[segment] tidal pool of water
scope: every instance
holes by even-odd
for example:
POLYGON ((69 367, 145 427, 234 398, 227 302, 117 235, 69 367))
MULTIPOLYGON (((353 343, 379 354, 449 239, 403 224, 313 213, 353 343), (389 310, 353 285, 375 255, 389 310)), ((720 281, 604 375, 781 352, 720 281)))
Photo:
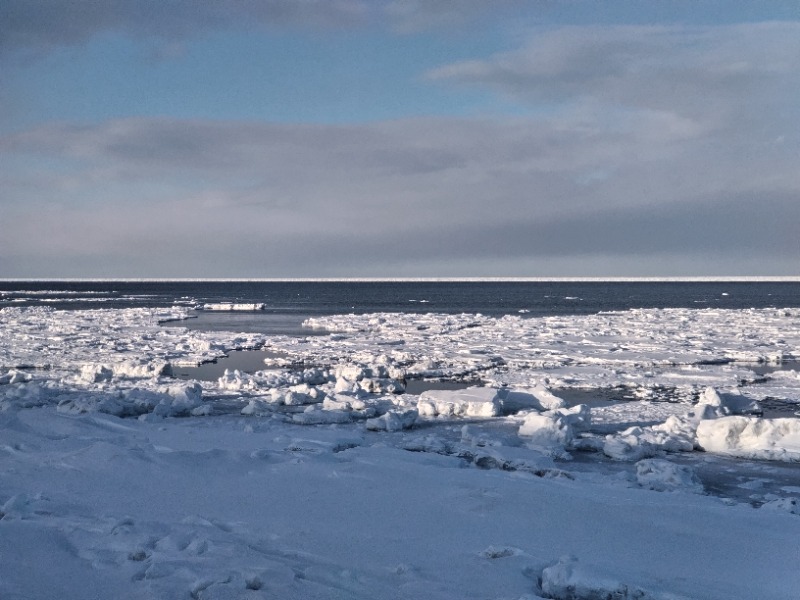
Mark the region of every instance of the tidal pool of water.
POLYGON ((288 355, 284 353, 261 349, 262 350, 248 350, 232 351, 225 357, 220 358, 213 362, 204 363, 200 365, 192 367, 183 366, 174 368, 174 377, 187 380, 192 379, 203 381, 215 381, 224 374, 225 370, 237 370, 248 373, 264 370, 278 370, 284 367, 267 366, 264 361, 268 359, 288 359, 288 355))

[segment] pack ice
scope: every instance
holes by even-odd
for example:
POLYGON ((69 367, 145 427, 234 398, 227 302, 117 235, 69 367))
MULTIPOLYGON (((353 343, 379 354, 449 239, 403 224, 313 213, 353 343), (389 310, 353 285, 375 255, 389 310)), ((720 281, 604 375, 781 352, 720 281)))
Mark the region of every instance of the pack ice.
POLYGON ((180 324, 192 311, 179 308, 54 311, 46 308, 2 308, 0 325, 0 599, 148 598, 597 599, 789 600, 800 594, 797 558, 800 445, 800 378, 792 367, 800 340, 800 314, 793 310, 639 310, 583 316, 534 318, 425 314, 337 315, 309 320, 305 326, 332 332, 321 336, 296 337, 189 330, 180 324), (214 382, 176 379, 178 367, 219 359, 234 350, 267 348, 285 357, 253 373, 230 370, 214 382))

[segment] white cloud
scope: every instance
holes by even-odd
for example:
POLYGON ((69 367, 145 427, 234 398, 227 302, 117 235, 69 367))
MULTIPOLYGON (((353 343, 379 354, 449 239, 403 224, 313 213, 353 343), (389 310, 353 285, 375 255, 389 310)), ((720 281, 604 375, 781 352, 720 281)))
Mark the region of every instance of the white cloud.
POLYGON ((442 66, 428 73, 429 79, 490 88, 517 100, 535 105, 549 105, 576 102, 591 102, 603 105, 675 113, 683 117, 711 121, 739 110, 756 110, 756 104, 771 106, 774 102, 794 101, 800 74, 800 22, 774 22, 711 27, 652 26, 571 27, 535 32, 523 48, 487 58, 442 66))

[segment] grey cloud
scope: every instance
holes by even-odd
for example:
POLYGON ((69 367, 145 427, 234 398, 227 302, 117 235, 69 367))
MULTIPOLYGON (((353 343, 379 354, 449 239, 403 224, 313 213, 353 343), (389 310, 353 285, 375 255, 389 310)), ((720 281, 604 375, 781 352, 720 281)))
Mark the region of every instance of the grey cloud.
POLYGON ((218 217, 216 227, 201 226, 189 215, 182 218, 165 214, 161 221, 122 234, 134 238, 140 251, 133 253, 110 234, 107 243, 97 237, 94 223, 85 224, 87 240, 95 240, 66 256, 47 256, 47 261, 69 269, 70 256, 89 267, 94 256, 93 274, 97 274, 98 256, 107 269, 101 275, 119 274, 175 276, 185 274, 258 276, 433 275, 550 275, 767 274, 791 274, 796 261, 794 226, 800 216, 800 196, 775 194, 757 197, 713 198, 704 202, 635 211, 598 211, 557 219, 538 220, 523 214, 513 223, 484 222, 454 228, 444 219, 394 231, 376 221, 351 219, 349 231, 329 231, 306 221, 307 231, 258 230, 241 223, 236 236, 228 235, 224 227, 225 214, 218 217), (186 239, 196 236, 204 241, 196 246, 188 244, 186 239), (534 270, 519 270, 525 265, 537 265, 534 270), (683 270, 667 270, 678 263, 683 270))
MULTIPOLYGON (((773 257, 790 256, 796 252, 796 225, 800 220, 800 192, 779 194, 773 193, 719 197, 655 207, 641 207, 635 210, 589 210, 577 214, 537 220, 535 214, 519 211, 512 222, 476 222, 457 228, 448 228, 446 222, 422 223, 404 239, 387 239, 383 233, 371 235, 367 229, 359 238, 358 245, 339 244, 334 236, 323 237, 320 246, 335 250, 336 255, 348 262, 357 262, 363 253, 373 256, 382 249, 386 259, 399 252, 407 261, 422 261, 427 258, 476 260, 490 258, 500 260, 534 256, 542 258, 584 256, 588 255, 649 257, 682 253, 702 257, 759 257, 767 262, 773 257)), ((300 255, 310 260, 320 248, 310 245, 300 255)))
MULTIPOLYGON (((591 209, 579 214, 540 220, 521 215, 515 223, 490 232, 498 242, 492 250, 502 256, 526 255, 545 256, 561 256, 597 254, 609 256, 639 255, 648 256, 673 253, 686 253, 701 257, 710 255, 735 256, 761 256, 764 260, 774 256, 790 256, 796 252, 796 225, 800 220, 800 190, 796 192, 724 195, 656 206, 645 206, 632 209, 591 209)), ((468 252, 468 245, 454 251, 468 252)))
POLYGON ((120 32, 140 37, 147 37, 165 40, 182 40, 192 35, 213 30, 236 28, 242 29, 277 26, 339 27, 363 23, 370 11, 369 3, 364 0, 217 0, 213 2, 198 2, 194 0, 101 0, 5 0, 0 5, 0 52, 21 48, 44 50, 56 46, 79 44, 102 32, 120 32))
POLYGON ((0 55, 21 49, 38 53, 62 46, 81 44, 101 33, 114 32, 161 42, 154 55, 161 58, 179 55, 184 51, 181 42, 193 36, 207 32, 233 29, 246 30, 281 27, 350 28, 372 23, 385 24, 396 33, 405 34, 434 29, 449 29, 473 23, 482 18, 510 17, 516 22, 533 7, 534 15, 540 7, 548 5, 548 0, 498 0, 490 3, 483 0, 461 0, 454 2, 443 0, 216 0, 212 2, 189 0, 68 0, 5 0, 0 5, 0 55))
POLYGON ((394 209, 400 199, 430 213, 440 205, 483 209, 483 202, 493 201, 515 207, 534 199, 543 214, 595 201, 607 207, 657 203, 677 197, 693 197, 729 190, 772 188, 795 189, 800 183, 800 175, 792 166, 799 140, 791 137, 780 143, 750 131, 739 131, 729 137, 711 137, 697 133, 675 137, 673 120, 640 119, 630 131, 619 130, 579 114, 573 121, 525 119, 509 120, 423 119, 339 126, 144 119, 124 119, 92 126, 50 125, 0 138, 0 150, 9 155, 41 156, 84 163, 86 171, 105 169, 109 176, 120 172, 135 180, 168 179, 178 181, 201 178, 227 188, 239 181, 251 181, 249 203, 257 199, 259 181, 266 189, 297 197, 318 198, 323 186, 346 207, 384 197, 380 204, 394 209))
POLYGON ((0 137, 0 152, 20 168, 0 173, 6 218, 0 224, 0 237, 16 256, 7 275, 43 274, 60 262, 68 275, 138 275, 152 267, 151 275, 412 275, 541 274, 542 265, 560 265, 568 275, 607 256, 605 268, 588 274, 631 274, 619 270, 681 254, 687 266, 698 266, 711 256, 730 271, 760 259, 784 266, 796 263, 794 231, 800 219, 800 173, 796 170, 797 139, 769 140, 750 131, 676 136, 664 131, 661 119, 644 117, 627 132, 579 114, 572 120, 423 119, 340 126, 145 119, 125 119, 88 126, 51 125, 0 137))
POLYGON ((461 26, 487 16, 495 18, 499 15, 520 18, 521 13, 520 9, 536 8, 548 4, 547 0, 495 0, 491 3, 484 0, 460 0, 456 2, 445 0, 391 0, 384 6, 384 13, 395 30, 402 33, 409 33, 443 27, 449 28, 461 26))

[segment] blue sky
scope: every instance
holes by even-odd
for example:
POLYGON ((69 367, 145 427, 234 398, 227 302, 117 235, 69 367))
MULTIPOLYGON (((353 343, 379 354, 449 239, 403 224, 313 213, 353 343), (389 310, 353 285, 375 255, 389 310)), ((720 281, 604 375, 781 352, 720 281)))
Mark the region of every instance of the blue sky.
POLYGON ((223 0, 216 2, 6 0, 0 7, 0 209, 0 277, 710 276, 796 275, 800 261, 800 139, 800 6, 797 2, 520 0, 451 2, 428 0, 223 0))

